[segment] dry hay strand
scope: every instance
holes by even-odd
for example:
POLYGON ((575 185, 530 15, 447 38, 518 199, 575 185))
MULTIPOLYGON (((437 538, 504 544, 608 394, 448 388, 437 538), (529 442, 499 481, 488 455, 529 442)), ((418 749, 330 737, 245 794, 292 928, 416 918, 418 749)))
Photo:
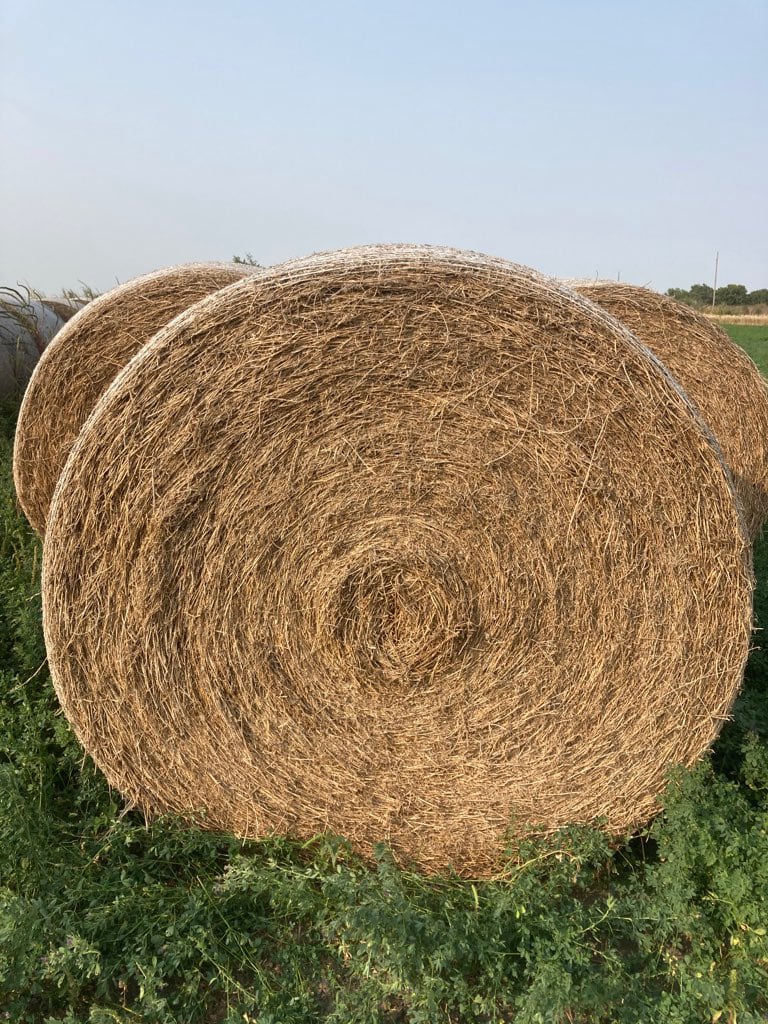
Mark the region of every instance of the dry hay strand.
POLYGON ((18 499, 31 525, 42 536, 55 486, 78 432, 111 382, 147 340, 177 315, 206 296, 252 273, 252 268, 222 263, 200 263, 170 267, 133 279, 96 298, 72 317, 44 352, 27 387, 18 418, 14 451, 14 477, 18 499))
POLYGON ((75 299, 63 298, 48 298, 44 297, 40 300, 51 309, 66 323, 86 304, 85 301, 76 304, 75 299))
POLYGON ((684 389, 714 433, 733 476, 750 537, 756 539, 768 514, 768 385, 752 360, 716 323, 680 302, 641 287, 608 281, 579 281, 568 283, 582 295, 599 305, 631 330, 668 368, 684 389))
POLYGON ((673 380, 632 335, 591 303, 524 268, 472 254, 420 247, 375 247, 315 257, 266 271, 197 304, 155 337, 113 383, 79 437, 53 499, 44 554, 44 625, 55 687, 74 731, 113 785, 148 815, 171 811, 240 836, 342 834, 366 857, 377 840, 389 842, 399 862, 478 877, 495 871, 509 836, 599 819, 618 833, 650 818, 670 764, 695 762, 717 734, 740 684, 750 636, 752 561, 728 474, 710 436, 673 380))

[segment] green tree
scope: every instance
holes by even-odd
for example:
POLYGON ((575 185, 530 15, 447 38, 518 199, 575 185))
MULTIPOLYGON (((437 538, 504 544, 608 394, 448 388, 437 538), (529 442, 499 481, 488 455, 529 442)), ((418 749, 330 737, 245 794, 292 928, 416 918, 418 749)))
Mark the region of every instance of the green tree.
POLYGON ((739 284, 729 284, 717 289, 715 298, 718 305, 744 305, 748 302, 746 286, 739 284))
POLYGON ((689 293, 691 298, 691 304, 696 306, 711 305, 713 297, 713 291, 712 287, 706 284, 695 284, 690 287, 689 293))
MULTIPOLYGON (((743 284, 729 284, 718 289, 715 296, 716 304, 725 306, 768 305, 768 287, 749 292, 743 284)), ((667 290, 666 295, 676 300, 698 308, 713 306, 713 290, 711 286, 706 284, 694 284, 688 289, 672 287, 667 290)))

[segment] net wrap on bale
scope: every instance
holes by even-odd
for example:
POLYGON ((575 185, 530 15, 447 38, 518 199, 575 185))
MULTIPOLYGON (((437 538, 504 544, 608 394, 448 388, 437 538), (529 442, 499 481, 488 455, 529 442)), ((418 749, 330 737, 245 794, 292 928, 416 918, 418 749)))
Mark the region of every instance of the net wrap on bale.
POLYGON ((57 487, 49 518, 43 570, 44 624, 55 688, 75 732, 114 786, 146 813, 175 812, 240 835, 342 833, 366 857, 377 840, 388 841, 399 861, 478 877, 494 871, 507 841, 531 823, 544 834, 568 822, 600 819, 619 832, 651 816, 669 764, 695 762, 718 732, 740 683, 750 635, 751 561, 728 473, 711 439, 678 386, 634 337, 588 302, 524 267, 454 250, 402 246, 329 253, 271 269, 202 301, 159 332, 114 381, 81 433, 57 487))
POLYGON ((597 304, 630 329, 664 364, 679 382, 715 435, 732 473, 749 535, 754 541, 768 515, 768 385, 753 361, 719 326, 702 314, 671 298, 632 284, 598 280, 567 282, 579 293, 597 304))
POLYGON ((204 297, 254 272, 249 266, 222 263, 197 263, 170 267, 136 278, 100 295, 74 315, 45 350, 26 389, 17 424, 14 451, 14 476, 17 495, 26 515, 38 533, 43 534, 51 498, 59 476, 80 429, 117 373, 162 326, 204 297))

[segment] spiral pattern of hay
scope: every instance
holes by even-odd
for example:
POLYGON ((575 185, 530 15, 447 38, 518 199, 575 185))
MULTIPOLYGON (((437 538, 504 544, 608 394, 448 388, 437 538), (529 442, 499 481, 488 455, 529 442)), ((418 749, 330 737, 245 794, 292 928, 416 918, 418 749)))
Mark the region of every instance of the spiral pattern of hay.
POLYGON ((375 840, 388 840, 399 860, 478 877, 493 870, 509 834, 531 821, 543 833, 569 822, 604 818, 613 831, 644 822, 654 811, 668 765, 696 761, 719 730, 740 683, 750 635, 751 559, 728 476, 716 448, 678 387, 635 338, 587 301, 523 268, 471 254, 419 247, 377 247, 309 258, 240 282, 193 307, 157 335, 117 378, 84 428, 59 482, 49 516, 43 567, 44 624, 55 688, 76 734, 115 787, 146 812, 204 813, 203 824, 244 835, 342 833, 366 856, 375 840))
POLYGON ((578 292, 600 306, 629 328, 668 368, 684 389, 714 433, 733 476, 750 537, 755 540, 768 516, 768 386, 759 370, 743 350, 715 323, 680 302, 641 287, 609 281, 568 282, 578 292))
POLYGON ((14 448, 14 479, 20 503, 32 526, 42 535, 55 485, 80 429, 113 379, 149 338, 181 312, 204 297, 236 281, 254 270, 239 264, 205 263, 171 267, 136 278, 98 297, 74 315, 46 349, 28 385, 19 415, 14 448))

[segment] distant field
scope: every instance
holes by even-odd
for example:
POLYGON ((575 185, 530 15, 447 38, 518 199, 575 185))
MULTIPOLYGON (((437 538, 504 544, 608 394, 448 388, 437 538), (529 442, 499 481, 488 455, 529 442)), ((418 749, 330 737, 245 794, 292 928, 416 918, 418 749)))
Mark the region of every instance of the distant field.
POLYGON ((731 338, 745 350, 764 374, 768 378, 768 323, 758 325, 754 324, 742 324, 722 323, 721 325, 731 338))
POLYGON ((768 325, 768 312, 763 311, 758 313, 742 314, 725 313, 719 314, 717 312, 713 314, 705 313, 708 319, 712 319, 721 325, 730 324, 740 325, 745 324, 768 325))

